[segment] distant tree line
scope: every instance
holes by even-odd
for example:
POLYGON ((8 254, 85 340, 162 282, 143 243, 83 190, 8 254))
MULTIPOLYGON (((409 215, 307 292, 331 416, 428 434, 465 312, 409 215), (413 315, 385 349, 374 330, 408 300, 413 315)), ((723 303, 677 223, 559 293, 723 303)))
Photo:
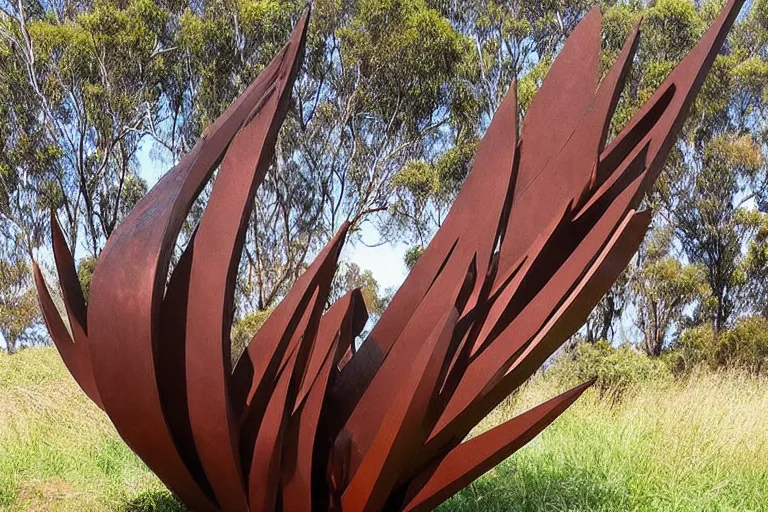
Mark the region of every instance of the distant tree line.
MULTIPOLYGON (((517 81, 522 116, 567 35, 595 3, 591 0, 316 0, 302 69, 270 172, 257 195, 241 262, 233 340, 242 346, 343 220, 375 225, 383 241, 408 242, 407 263, 412 266, 445 216, 472 163, 475 146, 512 81, 517 81)), ((40 339, 39 319, 31 279, 31 258, 46 262, 50 211, 55 212, 79 260, 78 269, 84 289, 106 239, 148 188, 141 163, 167 169, 192 147, 204 129, 260 71, 282 45, 305 4, 299 0, 0 0, 0 333, 9 352, 40 339)), ((762 319, 768 312, 768 177, 766 170, 768 78, 768 0, 755 0, 747 6, 718 58, 648 205, 657 211, 652 232, 632 265, 591 315, 579 339, 625 341, 654 357, 670 351, 698 332, 714 347, 744 319, 762 319)), ((634 24, 643 17, 643 35, 635 64, 611 130, 616 134, 699 38, 722 7, 722 0, 599 1, 603 14, 603 70, 607 70, 634 24)), ((336 281, 338 289, 361 285, 374 316, 386 306, 387 296, 370 273, 345 262, 336 281)), ((180 248, 187 242, 206 198, 204 192, 178 242, 180 248)))

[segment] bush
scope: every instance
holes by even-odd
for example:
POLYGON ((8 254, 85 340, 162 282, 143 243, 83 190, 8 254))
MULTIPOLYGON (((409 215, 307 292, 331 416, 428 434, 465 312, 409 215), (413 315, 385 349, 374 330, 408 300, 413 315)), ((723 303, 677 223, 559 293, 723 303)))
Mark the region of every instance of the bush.
POLYGON ((697 367, 706 365, 712 369, 731 369, 747 371, 756 374, 765 373, 768 368, 768 319, 759 315, 740 318, 733 327, 717 335, 711 325, 705 325, 685 330, 678 341, 672 348, 666 358, 675 373, 688 373, 697 367))
POLYGON ((712 324, 706 324, 684 330, 677 341, 663 357, 671 369, 676 374, 689 373, 696 368, 704 365, 713 366, 714 356, 716 349, 716 336, 712 324))
POLYGON ((552 370, 559 380, 566 385, 573 385, 597 377, 595 385, 601 394, 609 393, 619 397, 629 389, 637 384, 650 380, 664 379, 669 376, 668 367, 661 361, 650 357, 627 346, 614 347, 603 339, 593 344, 581 343, 558 359, 552 370))
POLYGON ((746 370, 751 373, 758 374, 765 372, 768 367, 768 319, 762 316, 757 315, 740 319, 733 328, 723 333, 718 340, 714 356, 714 360, 718 367, 746 370))

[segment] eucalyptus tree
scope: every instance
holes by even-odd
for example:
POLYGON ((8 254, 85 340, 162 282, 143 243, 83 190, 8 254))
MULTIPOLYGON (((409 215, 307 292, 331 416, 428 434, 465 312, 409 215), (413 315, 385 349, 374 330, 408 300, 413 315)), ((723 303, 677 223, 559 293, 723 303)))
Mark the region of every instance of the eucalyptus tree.
MULTIPOLYGON (((171 166, 203 135, 203 130, 261 70, 284 41, 305 5, 303 1, 209 0, 191 3, 151 0, 38 3, 0 1, 0 23, 2 75, 14 89, 11 112, 0 111, 4 117, 28 116, 28 123, 3 123, 3 148, 18 149, 3 163, 15 181, 8 188, 21 205, 12 217, 9 207, 3 214, 8 220, 31 217, 17 213, 35 211, 36 226, 20 225, 19 232, 45 237, 48 208, 57 211, 72 246, 91 255, 81 263, 81 279, 87 286, 89 266, 118 222, 147 188, 139 169, 149 146, 163 165, 171 166), (25 177, 24 186, 13 188, 17 176, 25 177)), ((452 113, 454 78, 472 44, 442 15, 422 1, 363 0, 341 3, 331 0, 315 1, 306 57, 271 169, 257 195, 241 262, 238 300, 241 316, 273 308, 316 251, 345 220, 354 223, 353 234, 363 222, 386 219, 390 215, 395 176, 406 162, 443 151, 452 113)), ((180 247, 190 239, 197 217, 193 211, 180 247)), ((381 231, 390 238, 398 233, 381 231)))
MULTIPOLYGON (((366 222, 374 225, 383 240, 405 240, 414 246, 407 256, 411 265, 443 220, 472 163, 476 143, 510 84, 516 81, 522 116, 565 37, 594 4, 591 0, 502 1, 374 0, 315 0, 303 64, 271 168, 257 194, 242 256, 238 289, 238 316, 246 318, 273 308, 316 251, 345 220, 353 223, 353 237, 366 222)), ((9 100, 0 103, 0 237, 22 245, 27 263, 47 234, 48 210, 56 210, 72 246, 88 256, 80 266, 81 281, 87 286, 88 271, 110 233, 147 188, 139 169, 150 146, 160 165, 171 166, 203 135, 203 130, 262 69, 285 40, 305 4, 300 0, 204 0, 188 3, 171 0, 101 0, 42 2, 31 0, 0 0, 0 95, 9 100)), ((635 269, 600 303, 587 326, 592 338, 607 337, 630 308, 640 312, 634 323, 643 321, 648 297, 671 284, 668 279, 692 265, 703 270, 710 294, 696 302, 696 318, 723 327, 744 311, 766 309, 766 240, 765 104, 768 69, 768 0, 756 0, 738 22, 708 79, 648 205, 659 210, 659 227, 673 231, 672 250, 663 262, 640 258, 635 269)), ((611 130, 615 135, 696 41, 720 7, 720 0, 599 1, 603 16, 602 70, 613 62, 630 30, 642 17, 644 34, 611 130)), ((669 334, 682 317, 680 304, 669 310, 669 334)), ((193 211, 180 246, 191 237, 198 215, 193 211)), ((376 289, 359 271, 356 278, 371 289, 376 289)))
POLYGON ((5 247, 0 260, 0 341, 8 353, 13 353, 23 346, 38 342, 42 337, 40 326, 40 320, 37 303, 37 296, 34 286, 28 260, 11 247, 5 247))
MULTIPOLYGON (((434 0, 429 3, 440 11, 469 43, 456 70, 451 85, 453 92, 449 106, 451 113, 450 121, 444 128, 444 147, 408 162, 394 178, 394 198, 389 229, 409 238, 416 248, 425 246, 434 231, 439 227, 470 168, 476 144, 512 83, 517 82, 518 98, 522 115, 538 89, 553 58, 570 32, 596 2, 590 0, 504 1, 459 0, 448 3, 434 0)), ((599 2, 604 9, 615 2, 599 2)))
POLYGON ((0 72, 14 88, 13 109, 28 108, 33 119, 26 123, 13 123, 3 126, 8 132, 6 139, 17 149, 25 138, 33 133, 41 150, 15 162, 16 172, 40 177, 40 191, 28 204, 39 198, 60 215, 71 245, 76 246, 80 235, 86 237, 82 247, 95 256, 126 210, 122 202, 132 200, 142 185, 135 168, 135 156, 141 136, 140 128, 158 113, 160 106, 160 77, 162 73, 162 32, 165 26, 164 11, 149 0, 135 0, 122 9, 111 3, 51 5, 44 10, 39 4, 0 2, 0 34, 6 53, 0 72))
MULTIPOLYGON (((648 200, 649 205, 659 211, 657 229, 671 233, 670 248, 662 254, 639 259, 630 280, 633 284, 634 322, 643 334, 643 344, 649 354, 658 355, 665 344, 665 335, 682 321, 684 309, 693 316, 688 322, 713 324, 716 332, 725 328, 738 315, 749 310, 746 251, 764 220, 761 198, 765 196, 767 177, 764 163, 765 145, 765 86, 768 82, 766 55, 766 2, 758 0, 745 10, 717 59, 653 194, 648 200)), ((636 65, 628 85, 629 93, 620 102, 615 129, 619 128, 695 42, 722 4, 716 1, 695 3, 684 0, 661 0, 647 6, 632 2, 615 6, 606 13, 608 33, 616 32, 618 36, 642 15, 643 35, 636 65)), ((752 258, 752 268, 756 273, 759 259, 752 258)))
MULTIPOLYGON (((278 140, 273 165, 258 192, 241 262, 240 304, 245 311, 272 308, 292 282, 305 268, 308 260, 345 220, 354 223, 353 232, 365 222, 382 223, 393 210, 394 177, 407 162, 441 150, 451 115, 452 81, 470 45, 439 12, 429 8, 423 1, 395 1, 363 0, 347 3, 324 0, 314 2, 305 61, 295 87, 292 106, 278 140)), ((172 80, 181 91, 172 102, 173 120, 165 140, 177 141, 183 153, 188 138, 218 114, 261 69, 283 41, 303 8, 303 2, 239 2, 232 4, 215 0, 185 10, 179 17, 172 80)), ((391 239, 399 234, 382 229, 383 236, 391 239)))
POLYGON ((628 270, 630 289, 635 310, 634 323, 640 333, 639 345, 649 356, 658 357, 671 344, 671 334, 679 334, 686 315, 692 307, 700 307, 710 294, 703 265, 697 264, 686 264, 674 256, 671 250, 672 231, 668 229, 654 230, 638 256, 636 264, 628 270))
MULTIPOLYGON (((762 224, 766 193, 765 146, 765 102, 768 79, 768 1, 756 0, 742 16, 717 60, 647 205, 659 210, 657 228, 673 231, 673 252, 661 259, 638 260, 634 274, 619 282, 593 312, 587 326, 587 339, 608 336, 616 322, 631 313, 633 324, 649 326, 647 306, 652 295, 684 284, 669 281, 675 275, 698 290, 695 277, 704 272, 709 296, 672 301, 657 332, 667 334, 682 317, 683 309, 695 302, 697 321, 710 321, 719 329, 748 308, 747 249, 762 224)), ((416 250, 408 254, 413 260, 441 220, 471 162, 472 150, 463 151, 463 141, 470 143, 482 130, 509 83, 516 79, 522 110, 534 95, 562 38, 594 2, 480 2, 466 1, 441 4, 457 30, 474 42, 472 54, 468 55, 455 80, 465 108, 457 108, 450 130, 456 149, 409 162, 395 178, 399 228, 409 227, 416 250)), ((639 1, 601 2, 603 14, 602 70, 606 70, 616 57, 633 26, 642 20, 641 42, 609 135, 616 134, 691 48, 723 4, 718 1, 660 0, 652 2, 639 1)), ((751 275, 760 275, 758 246, 749 260, 751 275)), ((665 341, 660 333, 647 339, 653 353, 665 341)))

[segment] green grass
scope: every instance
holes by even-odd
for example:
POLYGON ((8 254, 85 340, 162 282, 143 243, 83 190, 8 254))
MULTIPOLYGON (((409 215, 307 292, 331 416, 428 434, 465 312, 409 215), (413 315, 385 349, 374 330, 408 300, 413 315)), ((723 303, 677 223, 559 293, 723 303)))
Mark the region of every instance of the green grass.
MULTIPOLYGON (((564 416, 526 447, 441 507, 440 511, 768 511, 768 383, 734 374, 704 374, 684 382, 664 381, 628 391, 619 402, 589 390, 564 416)), ((82 511, 167 512, 184 510, 123 443, 105 416, 81 394, 53 349, 31 349, 14 356, 0 355, 0 511, 82 511)), ((481 431, 562 391, 550 378, 537 378, 518 395, 504 403, 476 430, 481 431)))
POLYGON ((105 415, 85 397, 69 375, 54 349, 29 349, 11 357, 0 352, 0 511, 89 511, 162 512, 182 509, 160 482, 123 443, 105 415))
MULTIPOLYGON (((619 401, 590 390, 560 418, 531 443, 442 506, 442 511, 768 511, 768 382, 734 374, 701 373, 687 380, 650 383, 628 391, 619 401)), ((547 378, 539 378, 531 383, 516 397, 501 405, 476 431, 482 431, 562 391, 547 378)))

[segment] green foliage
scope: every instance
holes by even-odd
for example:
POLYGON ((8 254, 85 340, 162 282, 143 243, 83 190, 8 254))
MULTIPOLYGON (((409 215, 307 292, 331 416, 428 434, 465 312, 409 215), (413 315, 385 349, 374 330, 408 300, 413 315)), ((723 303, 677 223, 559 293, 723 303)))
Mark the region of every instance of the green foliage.
MULTIPOLYGON (((127 207, 146 187, 137 186, 135 157, 142 139, 149 134, 156 135, 156 125, 162 122, 168 72, 168 30, 172 22, 172 13, 152 0, 133 0, 119 5, 111 0, 100 0, 87 7, 71 5, 56 15, 35 15, 22 6, 12 8, 3 19, 2 42, 15 50, 6 55, 0 71, 13 103, 5 113, 12 122, 0 124, 0 140, 11 152, 2 166, 10 179, 3 183, 7 207, 2 213, 22 233, 44 232, 46 207, 59 211, 70 245, 77 246, 78 236, 85 235, 90 254, 97 255, 106 239, 124 215, 127 207), (16 176, 24 176, 24 191, 15 188, 16 176)), ((34 250, 42 241, 38 239, 28 240, 28 252, 34 250)))
POLYGON ((403 113, 394 121, 398 124, 404 123, 412 130, 417 130, 422 121, 429 120, 436 107, 447 99, 445 83, 451 79, 468 44, 453 29, 448 21, 437 12, 427 7, 422 0, 409 1, 397 0, 361 0, 357 6, 357 11, 350 24, 339 31, 343 54, 349 65, 357 67, 362 78, 356 89, 364 110, 377 112, 384 117, 389 113, 398 110, 403 113), (432 58, 423 59, 426 54, 432 58))
POLYGON ((342 262, 338 269, 332 286, 333 288, 328 302, 332 302, 338 299, 352 289, 359 288, 363 297, 366 308, 370 316, 377 318, 383 313, 389 300, 382 293, 378 283, 370 270, 363 270, 358 264, 347 262, 342 262))
POLYGON ((86 302, 88 299, 92 277, 96 267, 97 259, 91 255, 83 258, 78 262, 77 269, 78 280, 79 280, 86 302))
POLYGON ((440 187, 438 194, 447 198, 452 198, 458 193, 465 179, 470 171, 471 164, 474 158, 477 147, 477 140, 473 138, 468 140, 459 140, 454 147, 442 154, 435 164, 436 172, 440 187))
POLYGON ((236 361, 245 350, 250 342, 265 322, 271 313, 272 309, 267 310, 258 310, 245 315, 241 318, 236 319, 231 330, 232 356, 231 354, 232 361, 236 361))
POLYGON ((35 342, 40 334, 33 329, 39 324, 40 320, 36 291, 33 287, 31 270, 24 260, 15 258, 11 260, 7 257, 0 259, 0 333, 6 349, 9 353, 13 353, 24 344, 35 342))
POLYGON ((691 304, 704 299, 710 291, 706 281, 706 272, 704 267, 699 265, 683 265, 679 260, 669 256, 657 257, 652 256, 639 268, 632 273, 631 282, 631 289, 634 294, 634 301, 637 308, 637 324, 644 336, 643 347, 649 356, 659 356, 666 345, 669 332, 683 317, 685 309, 691 304))
POLYGON ((552 63, 552 59, 541 59, 538 64, 531 69, 520 81, 518 87, 518 99, 521 110, 525 111, 530 105, 538 90, 547 74, 552 63))
POLYGON ((683 373, 688 373, 700 367, 713 361, 717 343, 717 335, 711 324, 704 324, 684 330, 665 358, 674 372, 678 374, 683 373))
POLYGON ((562 355, 556 360, 554 368, 551 370, 564 386, 569 386, 584 382, 592 378, 597 378, 595 386, 602 393, 607 393, 619 397, 630 389, 639 385, 645 385, 650 381, 660 381, 669 377, 669 373, 665 364, 659 360, 651 358, 627 346, 613 347, 603 339, 593 344, 587 343, 580 343, 572 350, 562 355))
POLYGON ((688 373, 701 366, 707 366, 713 369, 737 370, 759 375, 765 373, 768 360, 768 319, 760 315, 751 315, 739 319, 732 328, 716 333, 711 325, 698 326, 686 330, 667 356, 672 368, 679 373, 684 372, 688 373))
POLYGON ((677 61, 684 57, 688 49, 693 47, 701 36, 706 26, 694 4, 687 0, 659 0, 644 13, 644 21, 647 27, 647 46, 653 48, 657 59, 677 61))
POLYGON ((768 319, 762 316, 750 316, 738 319, 734 327, 723 333, 719 338, 714 356, 719 367, 742 369, 755 374, 760 374, 768 371, 768 319))
POLYGON ((178 31, 173 35, 175 44, 180 52, 172 54, 174 70, 174 86, 185 88, 177 91, 176 108, 191 110, 183 121, 189 125, 184 130, 194 137, 223 111, 240 91, 258 74, 283 44, 299 6, 294 2, 256 1, 241 1, 230 3, 215 0, 204 3, 201 10, 186 9, 180 14, 178 31), (195 94, 194 102, 188 106, 184 97, 186 87, 191 87, 195 94))
POLYGON ((435 167, 428 164, 422 161, 410 161, 397 174, 393 180, 393 185, 407 190, 411 195, 416 206, 423 208, 431 197, 440 193, 440 182, 438 173, 435 167))
POLYGON ((603 10, 603 17, 602 29, 603 41, 603 46, 607 53, 614 60, 624 45, 627 38, 638 20, 640 15, 636 6, 629 3, 622 2, 603 10))
POLYGON ((410 160, 393 176, 392 183, 395 200, 389 210, 398 221, 398 225, 415 233, 415 237, 421 244, 426 244, 431 233, 429 227, 438 224, 450 208, 454 199, 470 170, 477 144, 477 139, 459 139, 455 146, 445 152, 432 163, 421 160, 410 160))
POLYGON ((707 280, 712 292, 712 307, 702 310, 701 315, 712 322, 717 330, 725 329, 730 319, 742 309, 741 295, 745 285, 742 267, 743 256, 742 248, 754 234, 762 215, 735 204, 735 198, 743 193, 742 184, 757 174, 762 165, 762 159, 759 149, 750 136, 736 138, 721 136, 711 140, 705 147, 701 170, 683 182, 691 186, 692 192, 679 197, 675 215, 675 226, 686 253, 692 262, 703 265, 707 272, 707 280))
POLYGON ((742 266, 746 289, 746 296, 753 306, 753 310, 764 315, 768 314, 768 218, 762 215, 762 220, 757 227, 755 235, 749 244, 746 256, 742 266))
POLYGON ((406 266, 409 270, 412 270, 425 250, 425 248, 420 246, 416 246, 407 250, 404 258, 406 266))

